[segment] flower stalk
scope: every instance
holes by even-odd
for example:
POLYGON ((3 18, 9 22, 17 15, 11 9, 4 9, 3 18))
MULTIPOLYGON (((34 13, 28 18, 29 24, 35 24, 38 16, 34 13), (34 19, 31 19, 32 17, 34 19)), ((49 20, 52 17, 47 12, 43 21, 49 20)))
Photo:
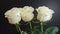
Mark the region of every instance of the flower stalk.
POLYGON ((43 23, 42 22, 40 23, 41 27, 41 33, 43 34, 44 33, 43 30, 43 23))
POLYGON ((32 26, 31 22, 29 22, 30 26, 30 28, 31 34, 33 34, 32 26))
POLYGON ((22 34, 22 32, 20 28, 20 24, 16 24, 16 28, 19 33, 22 34))

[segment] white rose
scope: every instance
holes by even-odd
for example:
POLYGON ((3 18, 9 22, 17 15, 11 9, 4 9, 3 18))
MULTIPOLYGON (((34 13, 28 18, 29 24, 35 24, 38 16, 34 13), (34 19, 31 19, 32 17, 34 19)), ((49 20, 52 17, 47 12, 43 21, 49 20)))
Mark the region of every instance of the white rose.
POLYGON ((54 12, 54 11, 45 6, 40 6, 42 7, 39 7, 35 10, 38 12, 37 19, 43 22, 48 21, 51 19, 54 12))
POLYGON ((29 21, 31 21, 33 19, 34 15, 33 13, 34 9, 34 8, 28 6, 24 6, 26 7, 23 7, 23 11, 21 12, 22 20, 26 22, 29 21))
POLYGON ((13 8, 9 10, 5 13, 5 17, 9 19, 8 20, 10 24, 14 24, 18 23, 21 19, 21 15, 20 15, 22 8, 15 8, 17 7, 13 8))

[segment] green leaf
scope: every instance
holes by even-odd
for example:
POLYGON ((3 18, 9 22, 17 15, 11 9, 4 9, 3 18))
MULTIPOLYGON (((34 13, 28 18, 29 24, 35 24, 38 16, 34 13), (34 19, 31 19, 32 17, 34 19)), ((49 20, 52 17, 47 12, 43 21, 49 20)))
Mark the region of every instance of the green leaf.
POLYGON ((56 34, 58 31, 59 30, 58 27, 48 27, 50 28, 46 29, 45 34, 56 34))
POLYGON ((23 31, 22 30, 22 34, 27 34, 27 32, 23 31))
POLYGON ((41 34, 39 27, 40 26, 35 26, 35 28, 33 30, 33 34, 41 34))
POLYGON ((41 32, 37 30, 32 32, 34 33, 32 34, 41 34, 41 32))

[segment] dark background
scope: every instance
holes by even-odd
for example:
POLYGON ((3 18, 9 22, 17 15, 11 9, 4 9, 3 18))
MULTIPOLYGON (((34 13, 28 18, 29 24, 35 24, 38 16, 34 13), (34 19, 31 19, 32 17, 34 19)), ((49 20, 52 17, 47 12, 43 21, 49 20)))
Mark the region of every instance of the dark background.
MULTIPOLYGON (((4 13, 8 10, 14 7, 18 7, 31 6, 35 8, 39 7, 40 6, 46 6, 54 10, 55 12, 54 17, 53 15, 53 20, 44 27, 45 30, 47 27, 53 26, 57 26, 59 28, 59 32, 56 34, 60 34, 60 1, 58 0, 0 0, 0 34, 19 34, 16 29, 14 25, 9 24, 7 19, 4 17, 4 13)), ((28 30, 28 26, 26 25, 22 25, 21 29, 24 30, 28 30)))

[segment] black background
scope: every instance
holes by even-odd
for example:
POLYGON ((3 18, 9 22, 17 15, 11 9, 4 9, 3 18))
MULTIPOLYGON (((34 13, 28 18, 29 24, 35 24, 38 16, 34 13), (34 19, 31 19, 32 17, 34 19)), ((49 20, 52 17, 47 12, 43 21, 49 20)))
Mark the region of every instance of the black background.
MULTIPOLYGON (((53 15, 53 20, 44 27, 45 30, 46 28, 52 26, 56 26, 60 29, 60 1, 58 0, 0 0, 0 34, 19 34, 16 29, 14 25, 9 24, 7 19, 4 17, 4 13, 8 10, 14 7, 18 7, 31 6, 35 8, 39 7, 40 6, 46 6, 54 10, 55 12, 54 17, 53 15)), ((28 30, 28 26, 24 25, 22 25, 21 29, 24 30, 28 30)), ((60 30, 59 31, 57 34, 60 34, 60 30)))

